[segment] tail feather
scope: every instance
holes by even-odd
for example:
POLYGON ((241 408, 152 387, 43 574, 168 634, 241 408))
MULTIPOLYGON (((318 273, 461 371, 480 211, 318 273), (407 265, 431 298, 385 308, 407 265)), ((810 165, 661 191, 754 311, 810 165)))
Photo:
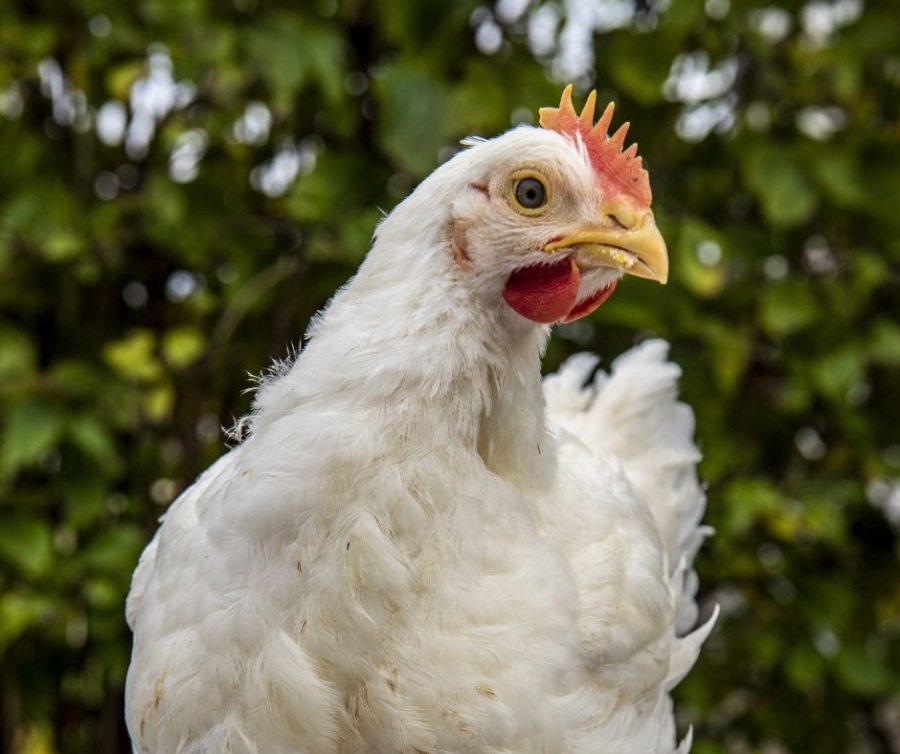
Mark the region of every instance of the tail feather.
POLYGON ((698 549, 712 530, 699 524, 705 508, 705 495, 697 479, 696 466, 701 456, 693 440, 695 423, 692 409, 677 400, 677 383, 681 369, 667 360, 668 344, 661 340, 649 340, 630 350, 613 362, 610 374, 599 370, 589 383, 589 379, 599 360, 594 355, 580 354, 569 359, 556 375, 550 375, 543 381, 548 419, 572 433, 596 454, 616 457, 621 463, 635 492, 652 510, 664 546, 670 573, 675 584, 678 607, 676 628, 679 635, 687 633, 697 620, 696 590, 697 580, 692 564, 698 549))
POLYGON ((683 739, 674 754, 689 754, 693 740, 693 729, 691 726, 687 732, 684 739, 683 739))
POLYGON ((702 647, 712 630, 719 616, 720 608, 716 605, 712 614, 705 623, 695 629, 688 634, 676 640, 670 660, 669 672, 665 680, 666 690, 670 691, 681 682, 696 662, 702 647))

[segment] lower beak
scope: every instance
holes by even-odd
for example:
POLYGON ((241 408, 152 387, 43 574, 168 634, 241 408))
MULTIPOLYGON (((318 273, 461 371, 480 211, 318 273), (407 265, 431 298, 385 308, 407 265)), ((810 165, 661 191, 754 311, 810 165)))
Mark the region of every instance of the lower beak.
POLYGON ((553 253, 566 250, 572 252, 574 261, 582 270, 603 267, 613 268, 638 277, 655 280, 664 285, 668 280, 668 257, 665 243, 655 223, 652 213, 648 210, 635 218, 632 227, 623 227, 617 222, 618 227, 585 227, 561 239, 551 242, 544 247, 544 252, 553 253))

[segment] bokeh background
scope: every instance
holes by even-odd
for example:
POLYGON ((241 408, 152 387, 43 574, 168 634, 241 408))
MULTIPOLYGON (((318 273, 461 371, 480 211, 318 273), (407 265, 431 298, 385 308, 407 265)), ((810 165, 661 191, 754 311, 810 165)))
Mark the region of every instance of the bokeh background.
POLYGON ((298 343, 308 320, 360 263, 376 222, 470 134, 495 135, 557 103, 564 82, 616 101, 651 171, 657 219, 670 245, 673 277, 666 289, 631 280, 591 318, 557 330, 547 360, 550 370, 568 353, 588 348, 609 359, 648 334, 666 337, 684 371, 683 394, 695 409, 709 499, 707 519, 717 532, 698 558, 705 614, 718 601, 724 613, 693 674, 677 689, 681 729, 694 724, 697 754, 812 752, 823 754, 900 752, 900 106, 900 6, 863 0, 310 0, 302 3, 273 0, 4 0, 0 8, 0 747, 17 754, 126 752, 121 691, 131 645, 122 606, 136 558, 168 504, 226 446, 223 431, 250 408, 249 379, 298 343))

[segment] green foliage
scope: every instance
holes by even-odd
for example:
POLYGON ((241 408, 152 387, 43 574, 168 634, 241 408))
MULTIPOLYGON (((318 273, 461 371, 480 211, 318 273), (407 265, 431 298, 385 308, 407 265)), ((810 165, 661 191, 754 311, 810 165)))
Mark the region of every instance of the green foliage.
MULTIPOLYGON (((248 410, 246 372, 258 372, 298 341, 308 320, 358 265, 377 221, 468 134, 493 135, 557 102, 562 86, 548 74, 561 64, 549 47, 537 60, 525 40, 529 21, 505 19, 497 6, 417 0, 204 3, 13 0, 0 7, 0 557, 0 750, 20 752, 126 751, 120 696, 131 645, 122 609, 133 566, 167 504, 224 448, 220 429, 248 410), (101 140, 96 123, 119 110, 136 126, 129 98, 149 76, 167 71, 185 88, 144 143, 126 147, 114 128, 101 140), (503 36, 480 52, 474 40, 489 20, 503 36), (254 103, 264 103, 269 121, 251 128, 254 103), (278 161, 295 165, 290 179, 278 178, 278 161)), ((695 670, 677 691, 684 724, 694 723, 697 752, 900 752, 900 583, 897 579, 900 421, 900 36, 893 8, 873 2, 822 37, 805 19, 813 4, 760 0, 649 2, 631 25, 593 34, 594 63, 581 76, 619 104, 617 120, 628 120, 651 172, 657 219, 669 243, 673 277, 666 290, 630 279, 590 320, 557 329, 547 366, 584 347, 611 357, 648 333, 667 337, 684 372, 683 393, 696 412, 714 536, 698 559, 704 610, 720 602, 724 613, 695 670), (682 55, 697 53, 699 69, 733 71, 734 82, 713 93, 682 93, 672 81, 682 55)), ((531 18, 556 4, 533 2, 525 14, 531 18)))

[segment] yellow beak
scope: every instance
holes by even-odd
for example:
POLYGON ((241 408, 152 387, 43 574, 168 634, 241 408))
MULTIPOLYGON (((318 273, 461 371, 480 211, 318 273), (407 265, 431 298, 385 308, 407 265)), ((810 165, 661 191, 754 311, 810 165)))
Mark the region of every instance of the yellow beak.
POLYGON ((667 283, 669 262, 665 242, 660 233, 650 210, 636 213, 629 208, 618 206, 601 209, 602 216, 609 218, 611 227, 603 226, 592 226, 584 227, 561 239, 549 243, 543 250, 549 253, 570 250, 577 265, 583 270, 599 267, 609 267, 623 270, 627 274, 657 281, 662 284, 667 283))

